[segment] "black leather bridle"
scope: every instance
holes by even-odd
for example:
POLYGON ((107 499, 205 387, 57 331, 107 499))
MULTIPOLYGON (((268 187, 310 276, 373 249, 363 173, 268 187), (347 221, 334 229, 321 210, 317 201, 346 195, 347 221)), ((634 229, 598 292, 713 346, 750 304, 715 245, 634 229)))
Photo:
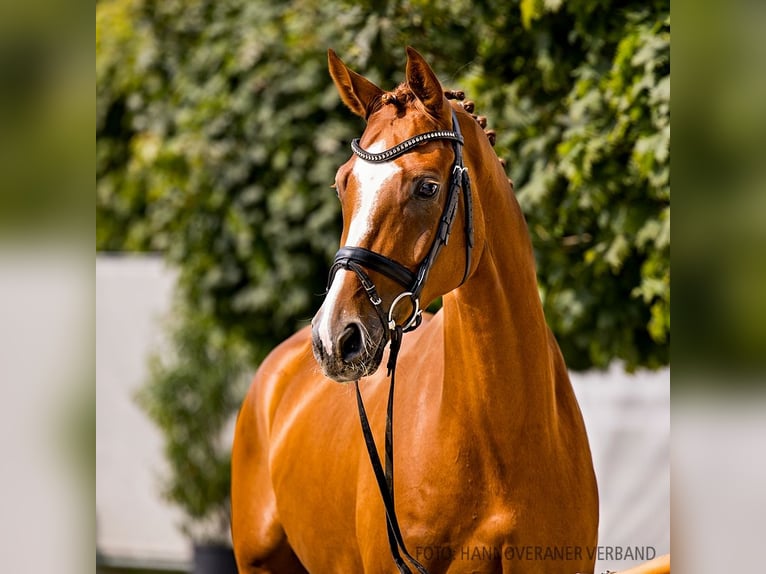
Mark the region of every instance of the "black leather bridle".
POLYGON ((352 151, 363 160, 374 163, 386 163, 425 143, 436 140, 448 140, 453 142, 454 157, 448 194, 431 247, 415 272, 386 256, 361 247, 353 246, 343 246, 337 252, 329 273, 328 290, 338 270, 345 269, 356 274, 383 323, 386 336, 395 328, 393 313, 396 304, 407 296, 412 300, 413 312, 404 325, 405 333, 417 327, 421 320, 420 295, 428 276, 442 247, 447 244, 457 211, 461 188, 466 211, 465 218, 466 251, 464 276, 461 283, 466 280, 470 271, 473 242, 473 221, 471 189, 467 170, 464 166, 462 150, 463 139, 454 109, 452 115, 453 131, 439 130, 416 135, 380 153, 371 153, 361 148, 358 137, 351 142, 352 151), (369 269, 381 273, 401 285, 405 290, 395 299, 387 314, 382 308, 382 303, 375 286, 365 269, 369 269))
POLYGON ((329 273, 328 290, 338 270, 345 269, 355 273, 383 324, 385 340, 390 342, 388 374, 391 378, 387 409, 385 444, 385 471, 380 459, 362 399, 357 379, 355 385, 358 409, 367 450, 385 507, 389 545, 394 562, 401 574, 412 574, 403 558, 402 553, 420 574, 427 574, 426 569, 407 551, 395 512, 393 481, 393 405, 396 363, 403 333, 416 329, 423 319, 419 298, 425 283, 440 251, 447 244, 456 215, 461 189, 465 207, 465 269, 461 284, 466 281, 470 272, 473 243, 473 218, 470 180, 463 162, 462 146, 464 142, 454 109, 452 115, 453 131, 431 131, 412 137, 382 152, 372 153, 364 150, 356 138, 350 143, 353 151, 360 159, 375 163, 388 162, 427 142, 438 140, 453 141, 454 159, 447 198, 431 247, 415 272, 386 256, 361 247, 347 246, 339 248, 329 273), (386 314, 376 287, 365 269, 376 271, 388 277, 403 287, 404 291, 394 299, 386 314), (411 299, 413 311, 404 324, 397 324, 393 314, 397 304, 406 298, 411 299))

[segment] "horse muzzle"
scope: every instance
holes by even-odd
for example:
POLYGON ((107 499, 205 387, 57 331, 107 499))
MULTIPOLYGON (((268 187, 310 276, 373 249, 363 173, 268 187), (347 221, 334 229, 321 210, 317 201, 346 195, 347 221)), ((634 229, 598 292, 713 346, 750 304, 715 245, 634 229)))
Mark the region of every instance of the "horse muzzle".
POLYGON ((314 356, 325 376, 337 382, 351 382, 374 373, 380 365, 386 342, 384 331, 377 317, 373 315, 351 320, 332 320, 324 314, 328 312, 323 306, 312 321, 312 348, 314 356))

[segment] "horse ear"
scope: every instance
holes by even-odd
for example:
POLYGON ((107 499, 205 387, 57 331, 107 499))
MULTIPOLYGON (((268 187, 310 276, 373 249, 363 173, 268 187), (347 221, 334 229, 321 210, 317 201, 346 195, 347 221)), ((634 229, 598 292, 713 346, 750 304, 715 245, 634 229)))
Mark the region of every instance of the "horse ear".
POLYGON ((441 117, 445 109, 445 101, 442 88, 438 79, 424 58, 413 47, 407 47, 406 81, 409 88, 425 107, 427 111, 435 117, 441 117))
POLYGON ((328 49, 328 63, 329 71, 342 100, 351 111, 366 120, 373 109, 373 105, 384 92, 380 88, 362 76, 348 68, 332 49, 328 49))

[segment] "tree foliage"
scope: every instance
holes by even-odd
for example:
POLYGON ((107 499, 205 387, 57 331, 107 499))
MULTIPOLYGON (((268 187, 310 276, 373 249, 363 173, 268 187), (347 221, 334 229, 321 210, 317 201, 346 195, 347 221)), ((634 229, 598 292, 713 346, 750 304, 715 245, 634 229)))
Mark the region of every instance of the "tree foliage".
POLYGON ((185 515, 180 529, 197 542, 225 543, 228 539, 230 516, 229 496, 231 476, 229 438, 226 434, 231 418, 241 402, 243 393, 249 380, 248 349, 239 341, 234 340, 211 318, 181 308, 170 327, 172 348, 170 353, 155 353, 150 360, 150 377, 136 395, 137 402, 161 431, 164 437, 164 456, 169 468, 169 474, 163 477, 162 495, 167 499, 183 508, 185 515))
POLYGON ((570 1, 566 2, 524 2, 520 5, 520 18, 499 11, 491 19, 493 31, 506 41, 498 46, 488 30, 479 51, 485 55, 472 85, 492 110, 488 114, 504 125, 498 132, 499 147, 507 149, 519 199, 527 217, 535 249, 546 316, 560 343, 570 368, 603 367, 617 357, 630 369, 640 366, 656 367, 669 362, 670 300, 669 257, 670 229, 669 146, 669 58, 670 24, 668 3, 570 1))
POLYGON ((326 72, 326 49, 333 46, 351 65, 386 87, 401 81, 405 45, 413 44, 429 59, 447 87, 463 87, 498 132, 498 154, 506 158, 532 233, 546 314, 572 369, 602 366, 619 357, 629 368, 667 364, 669 335, 669 4, 599 0, 560 2, 374 1, 362 2, 299 0, 283 3, 234 0, 110 0, 97 3, 97 246, 105 250, 161 250, 181 269, 181 290, 189 305, 208 314, 252 345, 256 360, 309 319, 320 302, 327 265, 338 243, 340 210, 328 184, 348 154, 347 142, 362 130, 361 123, 342 107, 326 72))

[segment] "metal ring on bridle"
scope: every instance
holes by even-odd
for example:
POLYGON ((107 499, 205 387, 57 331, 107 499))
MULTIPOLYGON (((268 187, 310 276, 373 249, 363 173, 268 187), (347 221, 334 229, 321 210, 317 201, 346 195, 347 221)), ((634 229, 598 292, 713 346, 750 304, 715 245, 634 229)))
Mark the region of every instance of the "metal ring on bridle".
POLYGON ((419 298, 414 296, 413 292, 405 291, 396 297, 391 304, 388 315, 388 329, 393 330, 397 327, 396 322, 393 316, 395 308, 400 301, 406 297, 409 297, 413 304, 414 308, 412 314, 401 328, 405 331, 415 324, 416 321, 421 312, 419 305, 419 298))

